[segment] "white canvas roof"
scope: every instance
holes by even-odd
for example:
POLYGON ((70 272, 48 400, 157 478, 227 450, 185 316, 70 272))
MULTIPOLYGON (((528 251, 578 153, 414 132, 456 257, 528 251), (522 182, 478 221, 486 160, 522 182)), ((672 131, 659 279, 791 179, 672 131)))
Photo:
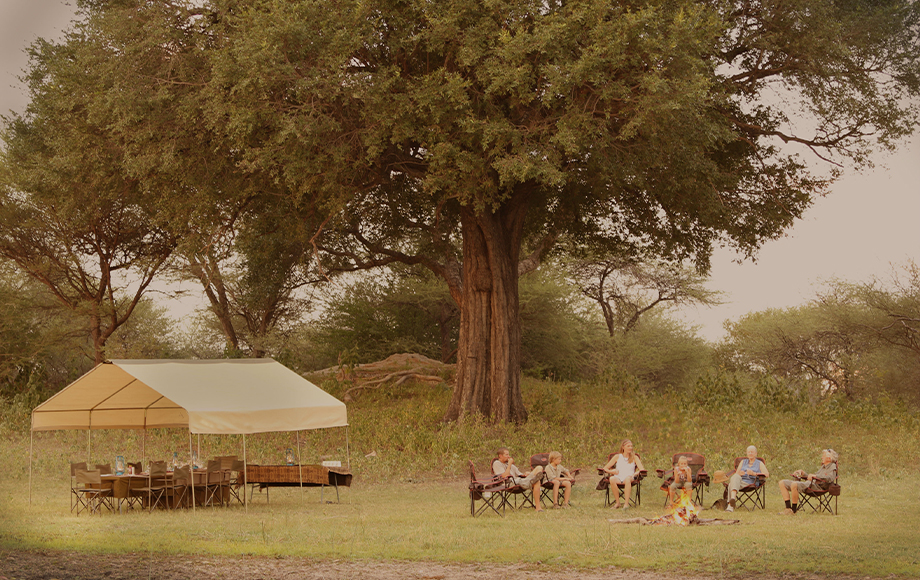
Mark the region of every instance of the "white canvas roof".
POLYGON ((87 429, 142 429, 168 427, 187 427, 192 433, 237 434, 315 429, 348 425, 345 404, 273 359, 225 359, 221 360, 115 360, 99 365, 36 408, 32 415, 32 430, 87 429))

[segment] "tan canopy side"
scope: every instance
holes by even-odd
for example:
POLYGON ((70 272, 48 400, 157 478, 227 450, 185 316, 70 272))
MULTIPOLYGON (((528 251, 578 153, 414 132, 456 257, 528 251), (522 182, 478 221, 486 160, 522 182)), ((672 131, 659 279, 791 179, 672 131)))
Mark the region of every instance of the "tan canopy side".
POLYGON ((187 427, 194 433, 236 434, 311 429, 348 425, 345 404, 272 359, 240 359, 233 360, 118 360, 98 366, 34 410, 32 430, 187 427))

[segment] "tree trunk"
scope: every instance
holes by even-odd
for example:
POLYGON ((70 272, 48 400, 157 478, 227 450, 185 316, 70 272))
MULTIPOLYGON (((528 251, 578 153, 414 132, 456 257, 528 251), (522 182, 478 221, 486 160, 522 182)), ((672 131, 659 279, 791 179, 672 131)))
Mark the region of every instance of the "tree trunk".
POLYGON ((526 190, 520 188, 495 212, 476 212, 467 206, 462 209, 463 259, 463 281, 457 379, 452 399, 445 417, 447 421, 460 420, 466 415, 480 414, 495 422, 524 422, 528 418, 521 393, 521 332, 519 318, 518 267, 524 218, 526 213, 526 190))

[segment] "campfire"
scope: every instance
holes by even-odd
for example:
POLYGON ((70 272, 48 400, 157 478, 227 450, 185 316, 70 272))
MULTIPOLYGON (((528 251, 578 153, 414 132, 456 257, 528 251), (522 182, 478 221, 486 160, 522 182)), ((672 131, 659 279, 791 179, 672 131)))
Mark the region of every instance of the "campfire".
POLYGON ((673 503, 668 514, 649 521, 649 525, 675 525, 686 526, 697 523, 699 519, 697 513, 701 510, 692 502, 692 493, 683 490, 677 501, 673 503))
POLYGON ((640 517, 616 520, 608 520, 612 523, 651 525, 675 525, 679 526, 702 525, 724 525, 737 524, 741 520, 715 519, 705 519, 698 516, 701 508, 693 503, 691 493, 685 491, 671 507, 669 513, 658 518, 650 519, 640 517))

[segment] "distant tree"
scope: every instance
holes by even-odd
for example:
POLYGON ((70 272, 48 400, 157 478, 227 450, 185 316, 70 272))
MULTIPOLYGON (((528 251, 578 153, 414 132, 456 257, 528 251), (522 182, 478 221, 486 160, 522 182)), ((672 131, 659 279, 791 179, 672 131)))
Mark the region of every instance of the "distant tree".
POLYGON ((335 361, 343 355, 357 362, 373 362, 397 353, 418 353, 448 363, 455 353, 459 318, 459 311, 443 284, 428 275, 412 276, 403 271, 402 275, 362 277, 350 284, 344 279, 325 288, 323 292, 327 297, 324 310, 312 333, 317 349, 327 352, 326 361, 335 361))
POLYGON ((737 321, 727 324, 728 335, 726 341, 733 360, 744 368, 762 372, 786 379, 812 390, 813 394, 838 393, 854 400, 863 391, 870 374, 866 365, 867 355, 875 348, 873 339, 853 330, 849 322, 867 313, 863 307, 850 307, 845 310, 839 306, 815 301, 807 305, 783 310, 769 310, 748 314, 737 321))
POLYGON ((175 335, 176 321, 169 316, 167 308, 157 304, 148 298, 144 298, 138 304, 130 319, 114 332, 107 342, 105 352, 107 359, 154 359, 187 358, 187 354, 181 351, 179 338, 175 335))
POLYGON ((643 386, 660 390, 686 388, 712 365, 713 349, 691 328, 659 311, 650 311, 642 324, 630 332, 609 338, 606 345, 597 351, 599 369, 615 369, 636 377, 643 386))
POLYGON ((720 293, 706 288, 706 277, 700 274, 692 266, 652 259, 604 257, 597 259, 573 259, 567 262, 565 267, 583 295, 600 306, 607 326, 608 333, 612 337, 619 333, 625 334, 636 328, 642 316, 655 309, 681 305, 718 305, 720 293))
POLYGON ((252 200, 247 208, 240 210, 236 216, 213 228, 208 236, 197 236, 198 244, 188 241, 182 245, 183 265, 180 269, 184 277, 196 279, 202 286, 209 303, 209 312, 215 317, 226 340, 226 352, 259 358, 269 353, 267 344, 276 328, 296 323, 309 307, 305 290, 314 285, 326 282, 329 276, 316 267, 304 221, 290 220, 284 204, 275 202, 271 208, 253 212, 253 205, 265 200, 252 200))
POLYGON ((889 281, 874 279, 864 283, 850 283, 838 280, 831 282, 829 290, 818 297, 820 301, 830 304, 843 306, 857 304, 864 306, 872 314, 868 319, 851 321, 856 330, 871 334, 890 345, 903 348, 911 352, 920 360, 920 268, 914 261, 910 261, 901 268, 894 271, 889 281))
POLYGON ((24 114, 4 118, 1 138, 4 146, 0 160, 0 255, 46 286, 61 304, 84 317, 92 339, 94 363, 102 363, 107 339, 126 322, 158 273, 168 264, 176 239, 158 224, 150 195, 127 173, 125 144, 111 129, 112 119, 100 105, 104 93, 86 60, 95 60, 94 47, 75 34, 62 47, 39 41, 30 49, 30 70, 27 78, 31 100, 24 114))
POLYGON ((24 273, 13 264, 0 259, 0 353, 0 399, 12 397, 34 391, 40 398, 52 394, 89 369, 91 365, 83 354, 86 347, 91 346, 84 322, 71 311, 63 307, 46 287, 24 273))

